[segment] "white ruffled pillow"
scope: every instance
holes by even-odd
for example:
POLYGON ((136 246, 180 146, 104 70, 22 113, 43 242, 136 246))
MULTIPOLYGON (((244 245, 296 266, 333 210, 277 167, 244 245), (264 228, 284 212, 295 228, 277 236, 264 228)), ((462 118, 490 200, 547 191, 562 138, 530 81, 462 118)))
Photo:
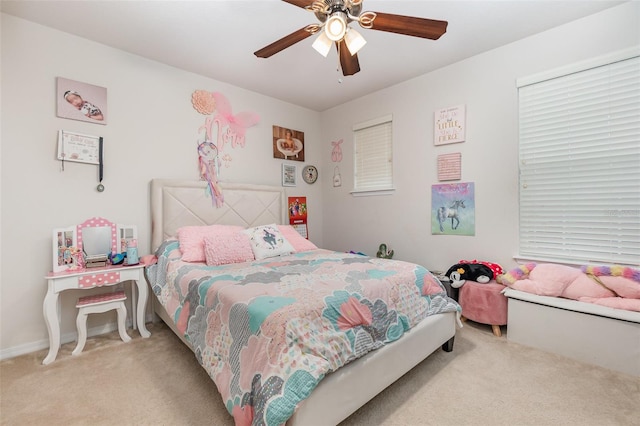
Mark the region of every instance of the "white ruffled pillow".
POLYGON ((272 257, 290 254, 296 251, 294 248, 281 233, 276 224, 271 224, 269 225, 259 226, 247 229, 244 231, 249 237, 254 255, 256 260, 259 260, 272 257))

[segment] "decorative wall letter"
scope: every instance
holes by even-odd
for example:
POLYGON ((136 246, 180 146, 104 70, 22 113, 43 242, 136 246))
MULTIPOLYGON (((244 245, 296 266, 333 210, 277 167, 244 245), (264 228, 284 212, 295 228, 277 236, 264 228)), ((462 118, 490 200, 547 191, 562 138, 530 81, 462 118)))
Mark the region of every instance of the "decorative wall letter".
POLYGON ((343 139, 341 139, 337 141, 332 141, 331 143, 333 147, 332 149, 331 158, 332 162, 341 162, 342 160, 342 155, 341 144, 343 143, 343 139))
POLYGON ((222 94, 218 92, 208 92, 204 90, 196 90, 192 95, 192 104, 195 110, 206 116, 204 125, 199 128, 198 132, 205 130, 205 140, 198 142, 199 165, 201 178, 207 181, 212 200, 218 208, 223 204, 222 192, 218 184, 220 161, 221 154, 225 167, 229 167, 232 159, 229 154, 222 155, 226 144, 230 143, 232 148, 245 147, 245 134, 247 128, 256 125, 259 121, 259 116, 251 112, 240 112, 234 115, 228 99, 222 94), (218 126, 214 137, 213 126, 218 126))

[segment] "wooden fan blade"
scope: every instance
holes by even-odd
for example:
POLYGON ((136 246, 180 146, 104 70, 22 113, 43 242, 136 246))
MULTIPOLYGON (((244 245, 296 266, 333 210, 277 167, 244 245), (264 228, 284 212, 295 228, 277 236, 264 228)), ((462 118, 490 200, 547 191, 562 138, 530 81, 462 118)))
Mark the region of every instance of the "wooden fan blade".
POLYGON ((375 12, 376 16, 372 24, 372 29, 434 40, 439 39, 446 31, 448 22, 444 21, 399 15, 375 12))
POLYGON ((285 1, 287 3, 303 8, 305 8, 313 3, 313 0, 282 0, 285 1))
POLYGON ((307 30, 307 27, 304 27, 286 36, 263 48, 253 53, 258 57, 263 58, 267 58, 305 39, 311 35, 311 32, 307 30))
POLYGON ((346 43, 343 38, 339 43, 337 41, 336 46, 339 52, 340 62, 343 73, 344 76, 348 76, 353 75, 360 71, 360 68, 358 59, 357 54, 351 55, 347 47, 346 43))

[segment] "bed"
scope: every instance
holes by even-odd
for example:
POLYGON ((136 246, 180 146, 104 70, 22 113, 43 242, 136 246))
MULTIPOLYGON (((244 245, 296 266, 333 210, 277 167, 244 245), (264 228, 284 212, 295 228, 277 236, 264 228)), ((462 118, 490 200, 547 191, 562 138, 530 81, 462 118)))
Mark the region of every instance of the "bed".
POLYGON ((158 256, 158 262, 147 270, 147 278, 152 290, 154 311, 195 354, 197 359, 214 380, 237 424, 336 425, 439 348, 451 352, 460 310, 459 305, 447 296, 443 285, 425 268, 409 263, 317 249, 240 263, 209 266, 185 262, 181 259, 177 231, 184 226, 222 225, 254 229, 261 225, 284 224, 287 213, 286 196, 282 188, 247 184, 222 184, 225 202, 221 208, 212 207, 205 182, 155 179, 151 183, 152 245, 158 256), (242 347, 220 349, 225 341, 232 347, 240 335, 247 336, 242 347), (297 312, 295 321, 274 322, 286 312, 297 312), (274 282, 256 284, 256 276, 277 275, 274 282), (170 284, 176 276, 186 277, 187 283, 170 284), (249 294, 247 301, 238 302, 238 293, 249 294), (185 299, 177 303, 174 296, 182 290, 185 299), (321 294, 322 303, 313 301, 311 293, 321 294), (204 282, 209 283, 207 289, 192 287, 204 282), (236 364, 245 365, 241 373, 235 370, 236 364), (330 345, 339 350, 324 354, 330 345), (284 341, 284 351, 273 342, 284 341), (256 342, 268 337, 266 346, 256 342), (251 291, 263 291, 265 295, 257 296, 251 291), (339 280, 345 288, 334 288, 339 280), (265 309, 263 302, 276 304, 265 309), (244 317, 233 316, 241 310, 244 317), (245 328, 237 332, 240 323, 245 328))

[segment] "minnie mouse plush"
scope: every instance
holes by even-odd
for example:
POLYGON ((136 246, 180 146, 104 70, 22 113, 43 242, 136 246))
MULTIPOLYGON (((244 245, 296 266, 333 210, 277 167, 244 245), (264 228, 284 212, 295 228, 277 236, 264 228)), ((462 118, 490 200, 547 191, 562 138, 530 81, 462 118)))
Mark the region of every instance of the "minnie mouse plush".
POLYGON ((468 280, 475 281, 479 283, 487 283, 501 274, 502 274, 503 270, 501 266, 497 264, 489 262, 479 262, 475 260, 469 261, 462 260, 457 264, 453 265, 445 274, 451 282, 451 287, 458 288, 464 285, 465 281, 468 280))

